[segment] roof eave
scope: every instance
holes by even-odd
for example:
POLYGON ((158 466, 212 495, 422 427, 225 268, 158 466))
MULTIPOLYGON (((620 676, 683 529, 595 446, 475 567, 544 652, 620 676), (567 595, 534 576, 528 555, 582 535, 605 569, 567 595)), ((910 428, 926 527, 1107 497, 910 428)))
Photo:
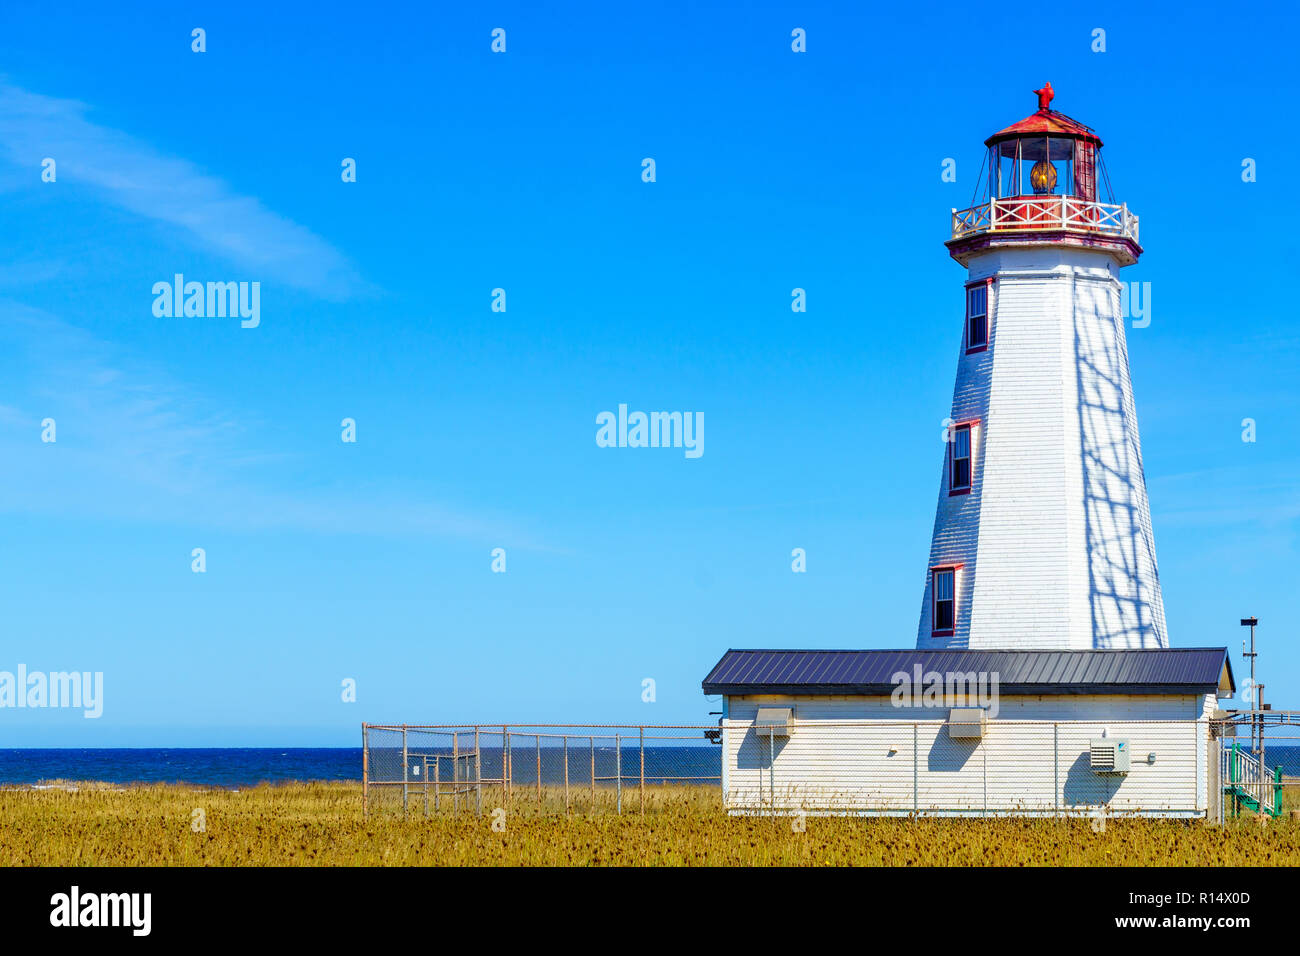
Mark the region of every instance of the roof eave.
POLYGON ((945 241, 951 257, 963 266, 967 265, 971 256, 978 252, 995 247, 1013 247, 1058 245, 1104 252, 1110 254, 1123 266, 1136 264, 1144 249, 1129 237, 1067 229, 1003 229, 994 231, 976 233, 945 241))
POLYGON ((1229 698, 1235 696, 1236 688, 1234 676, 1232 671, 1230 657, 1225 649, 1222 669, 1218 687, 1216 689, 1216 696, 1222 698, 1229 698))
MULTIPOLYGON (((998 692, 1000 696, 1200 696, 1217 692, 1218 688, 1210 684, 1111 684, 1047 683, 1043 684, 1012 684, 1000 686, 998 692)), ((706 696, 840 696, 889 697, 895 689, 895 685, 767 685, 712 683, 705 682, 701 685, 706 696)))
POLYGON ((1040 135, 1054 136, 1085 140, 1094 143, 1098 149, 1103 146, 1102 140, 1090 127, 1058 111, 1049 110, 1040 110, 993 134, 985 140, 985 146, 991 148, 994 144, 1024 137, 1040 135), (1032 123, 1037 120, 1043 128, 1039 129, 1024 125, 1032 123), (1063 128, 1057 129, 1048 128, 1048 123, 1054 123, 1063 128))

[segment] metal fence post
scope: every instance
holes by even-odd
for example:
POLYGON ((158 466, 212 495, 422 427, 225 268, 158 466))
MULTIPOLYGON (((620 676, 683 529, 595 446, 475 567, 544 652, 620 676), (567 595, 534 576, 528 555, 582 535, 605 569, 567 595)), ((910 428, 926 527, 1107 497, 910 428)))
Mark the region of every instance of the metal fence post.
POLYGON ((1215 724, 1211 720, 1210 727, 1211 741, 1207 759, 1207 773, 1212 773, 1214 792, 1214 809, 1216 822, 1220 824, 1224 822, 1223 806, 1224 802, 1223 771, 1223 750, 1221 736, 1225 725, 1218 725, 1218 733, 1215 732, 1215 724))
POLYGON ((481 816, 482 810, 482 788, 480 738, 479 729, 476 725, 474 729, 474 750, 475 772, 476 807, 476 814, 481 816))
POLYGON ((540 746, 541 733, 538 733, 535 738, 536 752, 536 784, 538 804, 541 805, 542 801, 541 755, 540 746))
POLYGON ((369 784, 368 761, 369 752, 368 739, 368 726, 364 721, 362 725, 363 743, 363 819, 368 818, 368 790, 369 784))
POLYGON ((769 745, 769 801, 770 815, 774 817, 776 812, 775 801, 774 758, 774 728, 768 727, 769 745))
POLYGON ((640 794, 640 813, 644 817, 645 809, 645 761, 644 728, 642 725, 639 729, 640 774, 639 788, 640 794))
POLYGON ((1237 787, 1239 771, 1239 765, 1238 761, 1239 753, 1239 742, 1234 738, 1233 744, 1229 761, 1229 780, 1232 786, 1233 796, 1233 814, 1234 818, 1240 815, 1240 802, 1237 787))
POLYGON ((593 812, 596 805, 596 764, 594 744, 594 736, 589 738, 590 746, 590 785, 593 812))
POLYGON ((1053 798, 1054 816, 1059 818, 1060 812, 1059 758, 1059 722, 1053 722, 1053 798))
MULTIPOLYGON (((1200 767, 1200 753, 1201 749, 1200 736, 1200 721, 1199 718, 1192 726, 1194 769, 1193 782, 1193 806, 1194 814, 1199 816, 1200 806, 1200 796, 1199 789, 1200 777, 1199 773, 1200 767)), ((1207 767, 1207 803, 1208 801, 1208 790, 1209 776, 1207 767)), ((1208 817, 1208 807, 1206 816, 1208 817)))
POLYGON ((616 764, 616 783, 617 805, 617 812, 621 814, 622 781, 621 762, 621 735, 616 733, 615 738, 616 764))
POLYGON ((913 758, 913 764, 914 804, 913 808, 915 816, 919 812, 919 723, 914 722, 913 758))
POLYGON ((511 792, 511 758, 508 725, 502 725, 502 765, 503 787, 503 801, 509 806, 511 792))
POLYGON ((569 795, 569 768, 568 741, 569 737, 566 733, 563 738, 563 777, 564 797, 566 817, 569 811, 570 802, 569 795))
POLYGON ((405 820, 407 813, 409 774, 408 757, 407 726, 403 723, 402 728, 403 783, 403 817, 405 820))
POLYGON ((453 784, 452 792, 453 800, 453 813, 458 813, 459 809, 459 784, 460 780, 459 767, 458 734, 454 729, 452 735, 453 784))

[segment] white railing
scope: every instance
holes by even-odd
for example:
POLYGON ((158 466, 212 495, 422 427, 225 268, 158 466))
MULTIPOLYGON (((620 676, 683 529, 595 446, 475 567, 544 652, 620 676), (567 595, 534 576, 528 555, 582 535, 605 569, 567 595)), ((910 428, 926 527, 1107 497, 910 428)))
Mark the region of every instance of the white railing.
POLYGON ((1261 767, 1260 760, 1241 748, 1225 748, 1222 753, 1222 779, 1225 786, 1231 792, 1248 796, 1256 802, 1261 812, 1272 813, 1274 808, 1274 788, 1277 783, 1267 767, 1261 767))
POLYGON ((1130 212, 1125 204, 1109 204, 1084 200, 1068 196, 1032 196, 995 199, 964 210, 952 210, 952 237, 956 239, 971 235, 994 232, 1019 232, 1037 230, 1061 230, 1119 236, 1138 242, 1138 217, 1130 212))

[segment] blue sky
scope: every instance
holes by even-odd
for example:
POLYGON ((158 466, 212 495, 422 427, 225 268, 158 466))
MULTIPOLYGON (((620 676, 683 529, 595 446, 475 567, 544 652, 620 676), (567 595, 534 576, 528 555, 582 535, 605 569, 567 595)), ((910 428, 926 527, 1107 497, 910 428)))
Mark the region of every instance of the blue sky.
POLYGON ((1037 13, 967 4, 870 11, 860 4, 434 5, 141 5, 129 16, 74 3, 6 5, 0 13, 0 457, 0 594, 6 614, 0 669, 103 671, 104 717, 57 710, 0 712, 11 746, 355 745, 362 721, 709 721, 699 681, 726 647, 913 647, 959 340, 963 270, 945 254, 949 208, 969 205, 986 135, 1034 111, 1032 90, 1051 80, 1058 108, 1100 131, 1115 193, 1141 216, 1145 256, 1124 277, 1152 284, 1151 324, 1128 335, 1170 639, 1175 646, 1229 645, 1240 677, 1240 616, 1260 616, 1263 676, 1275 706, 1300 706, 1300 654, 1290 637, 1299 551, 1296 429, 1300 356, 1289 176, 1295 157, 1294 9, 1217 12, 1208 5, 1050 7, 1037 13), (596 447, 595 415, 619 406, 704 412, 706 454, 596 447), (261 283, 261 323, 153 316, 151 285, 173 277, 261 283), (793 547, 807 549, 808 573, 790 573, 793 547), (790 312, 792 288, 807 289, 808 313, 790 312), (790 52, 793 28, 807 30, 808 53, 790 52), (489 52, 494 27, 507 30, 507 53, 489 52), (494 547, 507 549, 507 573, 490 572, 494 547), (357 160, 357 183, 340 181, 342 158, 357 160), (191 52, 192 28, 207 30, 207 53, 191 52), (207 551, 207 573, 191 573, 193 547, 207 551), (45 417, 57 420, 57 443, 39 441, 45 417), (41 182, 42 158, 57 160, 57 182, 41 182), (357 420, 357 443, 339 440, 345 417, 357 420), (943 159, 957 159, 957 183, 941 182, 943 159), (642 158, 656 159, 657 182, 641 182, 642 158), (1245 157, 1257 160, 1258 182, 1241 182, 1245 157), (357 681, 357 703, 340 701, 344 678, 357 681), (1245 417, 1257 419, 1258 441, 1240 440, 1245 417), (1093 28, 1106 29, 1106 53, 1091 52, 1093 28), (496 287, 507 290, 507 312, 489 308, 496 287), (642 679, 656 680, 657 701, 642 702, 642 679))

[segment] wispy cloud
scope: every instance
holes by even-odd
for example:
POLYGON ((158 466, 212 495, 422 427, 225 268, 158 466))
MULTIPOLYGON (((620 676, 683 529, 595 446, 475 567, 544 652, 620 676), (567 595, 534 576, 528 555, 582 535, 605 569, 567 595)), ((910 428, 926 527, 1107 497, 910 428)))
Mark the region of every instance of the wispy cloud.
POLYGON ((367 487, 349 481, 302 491, 291 476, 301 470, 301 456, 274 449, 257 439, 259 424, 215 411, 212 403, 158 369, 135 360, 116 346, 30 307, 0 300, 0 378, 6 381, 0 423, 0 512, 49 515, 62 518, 171 524, 246 532, 283 529, 324 534, 457 537, 545 550, 507 516, 433 502, 411 483, 389 482, 367 487), (47 415, 56 419, 57 443, 42 444, 40 423, 47 415))
POLYGON ((238 263, 325 298, 342 299, 364 287, 355 269, 341 252, 308 229, 264 207, 258 199, 236 193, 228 185, 185 160, 168 157, 125 133, 94 124, 85 117, 90 108, 81 102, 43 96, 0 81, 0 154, 37 175, 44 157, 56 159, 59 183, 69 181, 88 185, 109 202, 144 217, 178 226, 197 241, 238 263))

